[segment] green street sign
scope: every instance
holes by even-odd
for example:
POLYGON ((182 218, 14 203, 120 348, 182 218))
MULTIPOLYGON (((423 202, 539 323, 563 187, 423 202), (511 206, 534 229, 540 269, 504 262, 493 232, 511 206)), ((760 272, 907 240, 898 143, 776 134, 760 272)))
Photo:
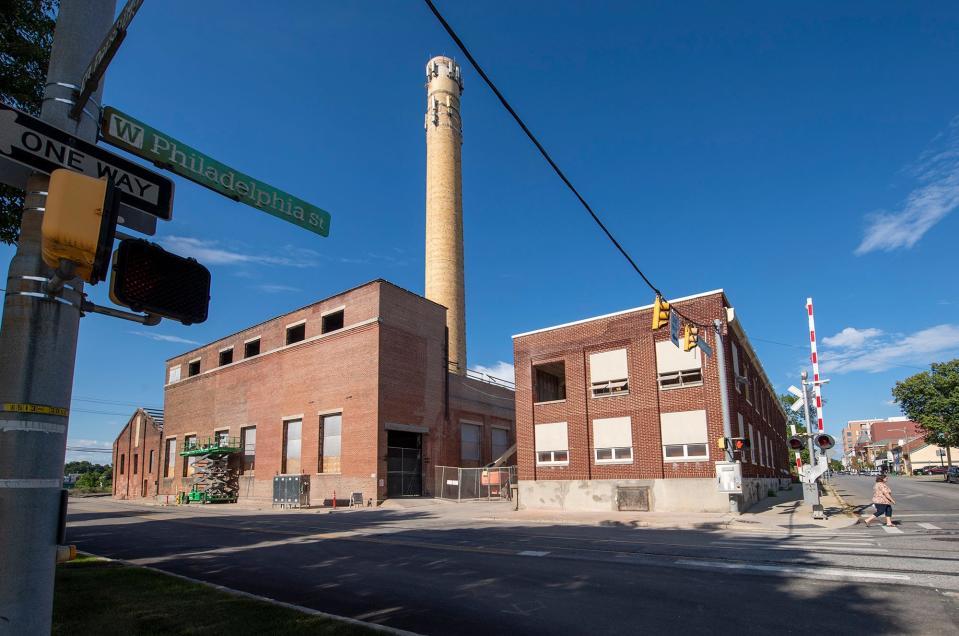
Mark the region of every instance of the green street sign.
POLYGON ((328 212, 227 166, 183 143, 111 107, 105 107, 103 111, 100 136, 105 142, 127 151, 234 200, 250 206, 323 236, 328 236, 331 218, 328 212))

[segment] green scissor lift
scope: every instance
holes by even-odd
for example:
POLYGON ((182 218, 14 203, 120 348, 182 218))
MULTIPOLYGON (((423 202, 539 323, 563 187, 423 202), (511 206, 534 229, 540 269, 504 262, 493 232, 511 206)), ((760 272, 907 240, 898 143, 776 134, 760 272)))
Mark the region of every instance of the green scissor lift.
POLYGON ((198 440, 188 443, 179 454, 185 458, 195 457, 194 474, 196 478, 190 492, 181 494, 181 503, 236 503, 238 495, 237 475, 229 467, 229 456, 241 452, 240 440, 236 437, 215 436, 204 440, 198 440))

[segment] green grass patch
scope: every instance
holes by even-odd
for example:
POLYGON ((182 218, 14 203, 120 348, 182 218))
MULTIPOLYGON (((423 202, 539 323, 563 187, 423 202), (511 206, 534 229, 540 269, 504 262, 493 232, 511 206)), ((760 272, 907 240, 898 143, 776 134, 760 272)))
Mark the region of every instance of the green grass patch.
POLYGON ((52 635, 94 634, 102 635, 197 634, 225 633, 234 634, 314 634, 343 636, 377 634, 374 630, 326 618, 306 614, 272 604, 233 595, 157 572, 81 554, 76 560, 57 566, 52 635))

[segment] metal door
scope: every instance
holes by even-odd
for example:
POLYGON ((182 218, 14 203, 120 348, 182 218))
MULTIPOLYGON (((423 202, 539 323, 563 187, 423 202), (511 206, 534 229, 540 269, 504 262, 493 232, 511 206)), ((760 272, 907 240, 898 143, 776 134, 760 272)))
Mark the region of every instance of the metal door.
POLYGON ((422 496, 422 435, 395 431, 388 431, 387 462, 387 497, 422 496))

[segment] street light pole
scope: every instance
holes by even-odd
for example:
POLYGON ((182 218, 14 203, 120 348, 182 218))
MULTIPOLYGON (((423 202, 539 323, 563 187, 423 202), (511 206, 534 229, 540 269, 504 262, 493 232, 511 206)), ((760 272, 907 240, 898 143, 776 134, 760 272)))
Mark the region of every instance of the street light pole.
MULTIPOLYGON (((41 226, 49 178, 35 174, 28 179, 19 245, 8 269, 0 338, 0 403, 15 405, 0 415, 0 616, 0 635, 48 635, 51 631, 56 550, 68 420, 78 336, 82 282, 68 282, 64 297, 78 302, 70 304, 43 296, 38 282, 50 280, 52 272, 41 259, 41 226), (46 407, 45 412, 35 412, 34 404, 46 407)), ((61 0, 57 18, 40 119, 83 140, 95 142, 98 115, 93 107, 81 113, 78 121, 69 117, 74 91, 114 18, 115 0, 61 0)), ((99 103, 102 86, 92 95, 99 103)))

